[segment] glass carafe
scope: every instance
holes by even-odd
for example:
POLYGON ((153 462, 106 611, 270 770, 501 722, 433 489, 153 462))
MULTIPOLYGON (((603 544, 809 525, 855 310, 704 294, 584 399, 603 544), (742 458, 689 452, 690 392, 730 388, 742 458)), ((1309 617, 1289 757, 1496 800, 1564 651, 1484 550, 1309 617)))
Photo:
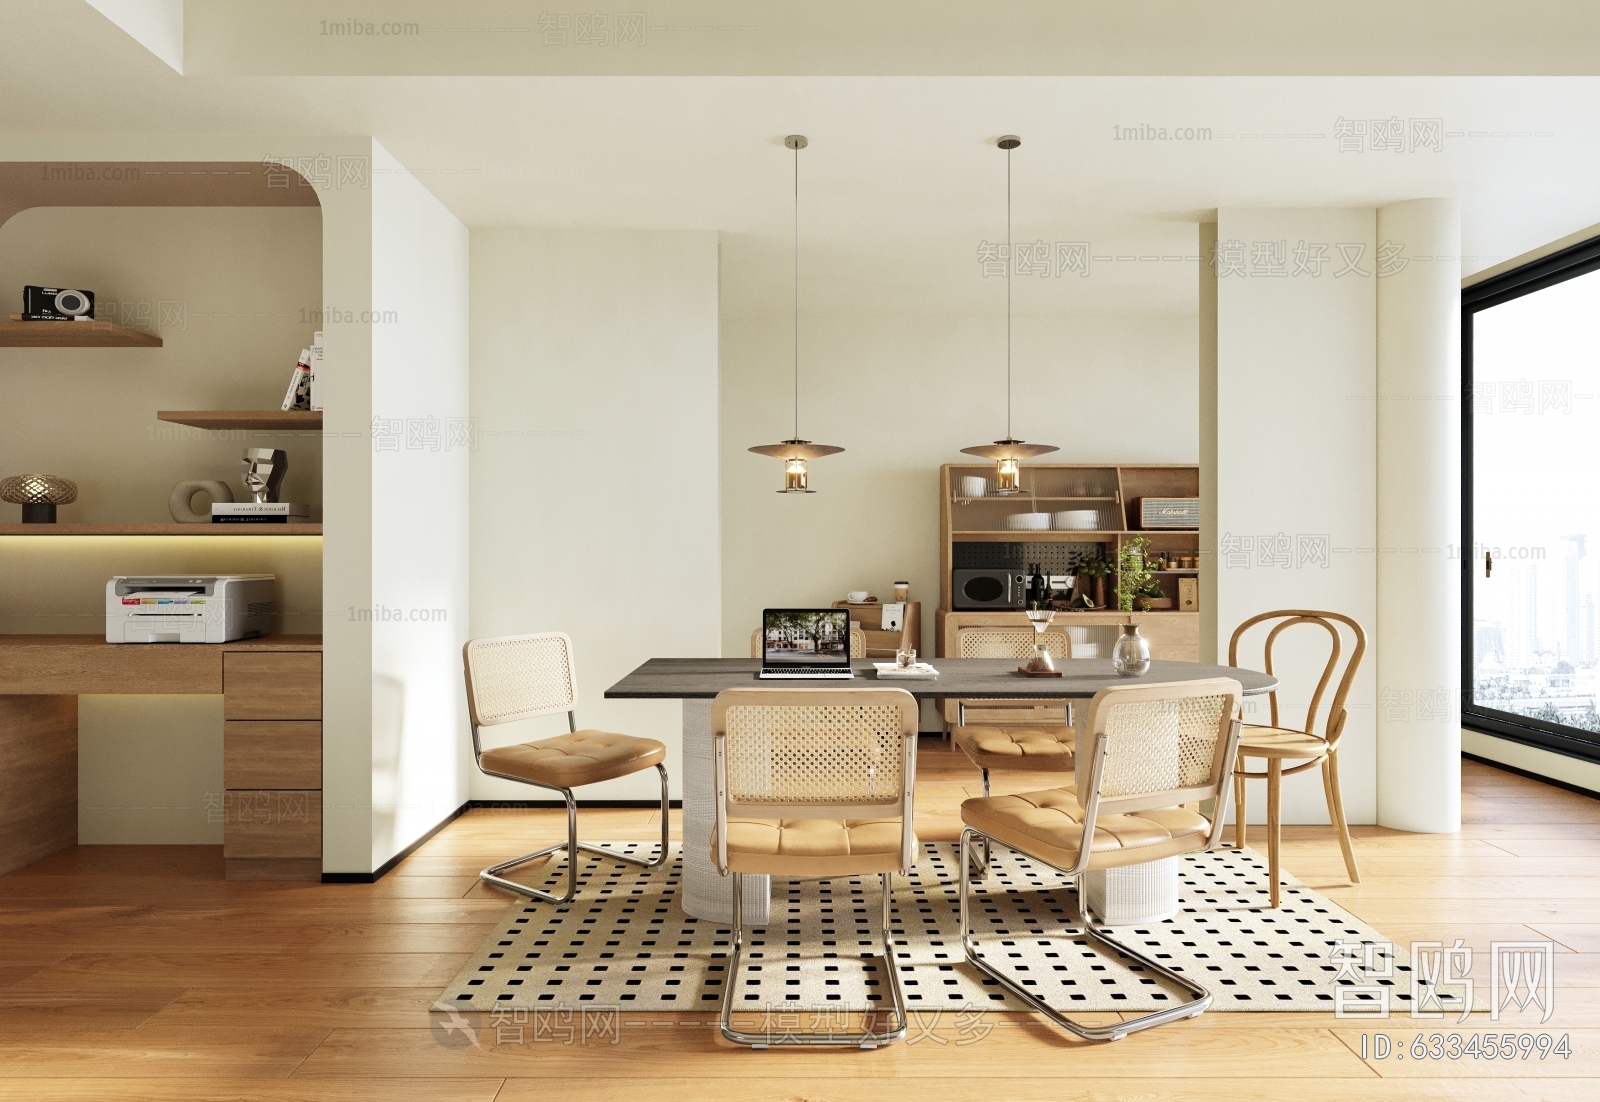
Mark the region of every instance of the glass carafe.
POLYGON ((1030 609, 1025 612, 1035 633, 1034 652, 1026 668, 1030 672, 1044 673, 1056 671, 1053 661, 1046 647, 1044 636, 1045 631, 1054 618, 1055 612, 1050 609, 1030 609))
POLYGON ((1148 641, 1139 634, 1138 624, 1127 624, 1122 627, 1123 634, 1118 638, 1114 646, 1112 657, 1114 671, 1120 676, 1131 677, 1141 675, 1148 671, 1151 662, 1148 641))

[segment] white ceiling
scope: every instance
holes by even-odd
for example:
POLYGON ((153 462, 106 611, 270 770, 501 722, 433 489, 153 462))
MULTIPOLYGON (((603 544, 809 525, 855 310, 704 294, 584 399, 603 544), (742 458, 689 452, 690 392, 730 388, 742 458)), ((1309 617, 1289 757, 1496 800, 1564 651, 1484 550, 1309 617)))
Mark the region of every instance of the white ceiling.
POLYGON ((1097 259, 1089 276, 1018 281, 1018 313, 1188 313, 1194 311, 1194 261, 1195 223, 1220 206, 1372 205, 1425 196, 1458 197, 1464 206, 1464 275, 1600 221, 1600 77, 990 76, 180 76, 85 3, 0 0, 0 157, 9 133, 217 132, 373 134, 467 224, 706 229, 724 234, 724 307, 730 314, 788 311, 793 162, 782 136, 804 132, 812 145, 800 154, 803 276, 807 311, 889 314, 1003 311, 1003 285, 981 277, 978 244, 1004 238, 1005 157, 992 143, 1003 132, 1023 136, 1013 160, 1016 239, 1090 243, 1097 259), (1339 119, 1442 120, 1442 150, 1341 152, 1335 133, 1339 119), (1209 141, 1117 140, 1115 127, 1209 128, 1209 141))

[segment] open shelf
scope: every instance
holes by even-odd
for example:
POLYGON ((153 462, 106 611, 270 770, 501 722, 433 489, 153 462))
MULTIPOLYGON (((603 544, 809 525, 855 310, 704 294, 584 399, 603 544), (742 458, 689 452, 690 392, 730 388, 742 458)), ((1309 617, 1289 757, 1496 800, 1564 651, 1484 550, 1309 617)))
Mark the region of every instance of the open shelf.
POLYGON ((158 420, 203 429, 220 430, 321 431, 323 423, 323 411, 254 411, 221 410, 217 411, 157 411, 158 420))
POLYGON ((961 542, 996 542, 1019 543, 1058 542, 1095 542, 1111 537, 1142 534, 1115 530, 1065 530, 1046 529, 1042 530, 1006 530, 950 531, 950 539, 961 542))
POLYGON ((21 321, 0 317, 0 347, 163 347, 163 341, 160 337, 104 321, 21 321))
POLYGON ((281 524, 190 524, 168 523, 128 524, 42 523, 0 523, 0 536, 168 536, 245 537, 322 536, 322 523, 281 524))

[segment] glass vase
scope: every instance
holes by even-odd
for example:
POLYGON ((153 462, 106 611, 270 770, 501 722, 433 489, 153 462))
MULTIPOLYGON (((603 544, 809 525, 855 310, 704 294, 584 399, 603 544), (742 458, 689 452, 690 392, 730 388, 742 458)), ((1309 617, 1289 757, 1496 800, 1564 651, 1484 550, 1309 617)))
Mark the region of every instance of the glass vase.
POLYGON ((1147 672, 1150 666, 1150 653, 1148 641, 1139 634, 1138 624, 1127 624, 1122 627, 1123 634, 1116 641, 1112 655, 1113 668, 1117 675, 1127 677, 1139 676, 1147 672))

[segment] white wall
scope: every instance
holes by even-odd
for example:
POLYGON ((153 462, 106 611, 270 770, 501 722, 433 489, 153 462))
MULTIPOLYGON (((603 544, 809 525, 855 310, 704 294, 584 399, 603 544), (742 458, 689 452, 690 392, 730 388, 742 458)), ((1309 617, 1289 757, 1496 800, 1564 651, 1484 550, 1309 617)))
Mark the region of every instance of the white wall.
MULTIPOLYGON (((911 581, 911 598, 923 603, 923 652, 932 655, 939 592, 939 466, 968 460, 959 450, 1006 434, 1004 317, 801 317, 801 436, 847 450, 811 463, 811 496, 782 495, 782 463, 746 450, 788 437, 792 430, 793 318, 786 316, 725 317, 722 325, 723 603, 722 644, 726 655, 745 655, 764 606, 819 606, 862 587, 884 598, 897 578, 911 581)), ((1197 361, 1194 316, 1020 317, 1014 322, 1014 432, 1019 437, 1061 448, 1040 462, 1195 463, 1198 455, 1197 361)))
MULTIPOLYGON (((1216 299, 1216 573, 1218 653, 1225 661, 1228 636, 1239 623, 1257 613, 1288 607, 1343 612, 1364 624, 1370 646, 1349 701, 1349 718, 1339 751, 1345 810, 1351 823, 1372 823, 1376 813, 1374 686, 1376 611, 1376 271, 1375 212, 1370 209, 1225 209, 1218 210, 1218 258, 1243 249, 1244 274, 1218 267, 1216 299), (1267 276, 1255 262, 1255 243, 1284 243, 1288 273, 1297 243, 1325 245, 1330 261, 1317 275, 1267 276), (1344 266, 1339 244, 1360 249, 1362 274, 1335 275, 1344 266), (1287 560, 1275 554, 1279 540, 1287 541, 1287 560)), ((1305 625, 1280 639, 1281 720, 1300 723, 1327 649, 1321 629, 1305 625)), ((1328 822, 1319 772, 1312 770, 1283 782, 1283 812, 1286 823, 1328 822)), ((1251 782, 1251 820, 1265 819, 1264 782, 1251 782)), ((1259 650, 1239 655, 1242 665, 1259 667, 1259 650)), ((1265 705, 1257 702, 1250 722, 1266 722, 1265 705)))
MULTIPOLYGON (((369 609, 372 645, 372 868, 379 866, 443 820, 467 799, 467 724, 459 673, 459 651, 468 633, 468 518, 471 432, 468 393, 468 235, 465 227, 377 142, 373 143, 372 207, 372 597, 369 609)), ((359 622, 364 610, 345 613, 359 622)))
MULTIPOLYGON (((676 701, 605 701, 603 690, 649 657, 717 655, 719 629, 717 240, 710 232, 490 229, 471 233, 472 409, 481 441, 472 459, 472 635, 481 637, 561 629, 574 639, 579 685, 579 725, 660 739, 670 747, 668 764, 677 794, 681 712, 676 701)), ((651 771, 582 790, 584 800, 657 799, 655 773, 651 771)), ((563 732, 564 717, 553 716, 485 731, 486 747, 563 732)), ((474 773, 470 791, 474 799, 542 800, 554 795, 474 773)), ((461 692, 458 655, 450 670, 461 692)))

